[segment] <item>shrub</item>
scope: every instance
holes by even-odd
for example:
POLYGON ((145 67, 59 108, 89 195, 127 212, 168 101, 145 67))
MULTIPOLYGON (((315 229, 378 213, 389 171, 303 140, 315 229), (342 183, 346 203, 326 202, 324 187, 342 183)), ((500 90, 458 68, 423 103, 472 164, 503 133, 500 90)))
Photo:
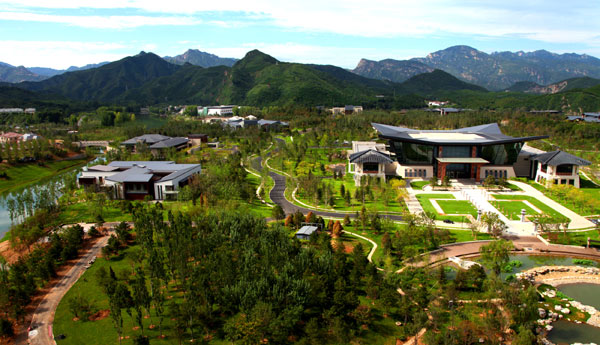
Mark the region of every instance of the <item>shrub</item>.
POLYGON ((596 266, 597 264, 597 262, 593 260, 583 259, 573 259, 573 263, 577 265, 588 266, 596 266))

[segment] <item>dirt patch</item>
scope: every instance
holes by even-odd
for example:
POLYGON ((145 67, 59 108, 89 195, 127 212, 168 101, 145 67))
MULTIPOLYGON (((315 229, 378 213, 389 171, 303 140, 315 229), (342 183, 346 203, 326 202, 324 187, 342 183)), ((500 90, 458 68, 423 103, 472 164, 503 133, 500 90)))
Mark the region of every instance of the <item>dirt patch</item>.
POLYGON ((98 321, 103 319, 109 316, 110 312, 111 311, 107 309, 105 310, 101 310, 97 312, 89 317, 89 321, 98 321))
POLYGON ((345 253, 351 253, 353 252, 354 246, 349 244, 344 244, 344 249, 345 253))

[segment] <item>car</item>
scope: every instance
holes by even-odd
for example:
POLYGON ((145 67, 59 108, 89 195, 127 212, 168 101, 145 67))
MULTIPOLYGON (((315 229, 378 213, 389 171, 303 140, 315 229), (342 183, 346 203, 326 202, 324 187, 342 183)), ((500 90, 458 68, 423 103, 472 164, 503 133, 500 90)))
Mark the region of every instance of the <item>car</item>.
POLYGON ((63 334, 60 334, 56 336, 55 339, 62 340, 66 338, 67 337, 63 334))
POLYGON ((447 219, 443 220, 444 223, 450 224, 454 224, 454 221, 447 219))

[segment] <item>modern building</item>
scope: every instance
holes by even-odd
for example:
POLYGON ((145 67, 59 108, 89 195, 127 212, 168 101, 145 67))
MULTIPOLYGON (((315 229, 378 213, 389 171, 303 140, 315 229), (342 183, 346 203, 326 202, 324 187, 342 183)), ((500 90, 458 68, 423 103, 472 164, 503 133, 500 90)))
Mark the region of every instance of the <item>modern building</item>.
POLYGON ((208 141, 208 135, 206 134, 189 134, 187 137, 187 139, 189 139, 192 146, 197 146, 202 144, 203 143, 207 143, 208 141))
POLYGON ((318 227, 316 226, 305 225, 300 228, 296 233, 296 237, 299 239, 305 240, 309 240, 312 235, 318 231, 318 227))
POLYGON ((355 185, 359 186, 363 175, 380 178, 384 178, 388 175, 396 175, 396 165, 395 160, 391 159, 390 154, 387 150, 385 144, 368 141, 352 141, 352 149, 349 153, 348 157, 349 163, 349 172, 354 174, 355 185))
POLYGON ((569 184, 578 188, 580 187, 579 166, 586 166, 591 164, 591 162, 568 153, 561 151, 553 151, 539 154, 529 157, 532 162, 531 169, 531 176, 535 181, 549 187, 554 184, 569 184))
POLYGON ((81 173, 78 179, 79 185, 109 188, 116 199, 137 200, 142 200, 149 196, 154 200, 176 200, 180 188, 186 185, 191 177, 201 172, 201 164, 177 164, 172 161, 114 161, 106 165, 98 165, 86 168, 81 173))
POLYGON ((220 106, 212 106, 198 107, 198 115, 204 116, 213 115, 222 116, 233 115, 233 109, 238 107, 235 105, 222 105, 220 106))
POLYGON ((346 105, 343 107, 334 107, 329 109, 330 112, 335 115, 340 114, 345 114, 347 115, 355 113, 359 113, 363 111, 363 106, 346 105))
POLYGON ((567 120, 572 121, 583 122, 600 123, 600 113, 596 112, 596 113, 592 112, 588 112, 580 115, 569 116, 568 115, 567 120))
POLYGON ((121 146, 125 147, 131 151, 136 153, 137 146, 141 144, 145 144, 154 157, 163 157, 165 150, 172 148, 176 150, 181 150, 188 147, 189 141, 187 138, 179 137, 171 137, 158 134, 147 134, 132 138, 121 143, 121 146))
POLYGON ((284 127, 289 127, 289 123, 287 122, 280 121, 276 120, 269 120, 262 119, 258 120, 257 125, 261 128, 265 130, 279 130, 284 127))
POLYGON ((18 133, 12 132, 8 132, 6 133, 0 134, 0 143, 4 144, 6 143, 19 142, 23 139, 23 135, 18 133))
POLYGON ((498 178, 502 177, 507 178, 516 176, 514 166, 518 160, 521 149, 526 141, 548 138, 548 136, 512 137, 503 134, 497 123, 483 125, 452 130, 419 130, 373 123, 373 127, 379 132, 379 137, 388 141, 391 158, 397 162, 396 169, 396 175, 405 178, 422 178, 426 179, 436 176, 440 179, 444 177, 474 179, 478 181, 490 175, 498 178))

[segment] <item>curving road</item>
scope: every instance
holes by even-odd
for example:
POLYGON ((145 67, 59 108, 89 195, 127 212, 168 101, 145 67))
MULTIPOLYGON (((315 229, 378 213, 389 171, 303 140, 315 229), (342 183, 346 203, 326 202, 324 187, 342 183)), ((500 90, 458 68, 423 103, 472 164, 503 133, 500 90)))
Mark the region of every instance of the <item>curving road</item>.
MULTIPOLYGON (((44 297, 34 312, 31 323, 31 332, 28 334, 21 334, 16 340, 17 345, 18 344, 52 345, 56 344, 54 340, 52 326, 54 319, 54 314, 58 305, 66 293, 76 282, 86 269, 89 262, 100 253, 101 249, 105 246, 110 236, 105 236, 98 240, 63 277, 60 281, 56 283, 44 297)), ((112 230, 114 223, 106 223, 112 230)))

